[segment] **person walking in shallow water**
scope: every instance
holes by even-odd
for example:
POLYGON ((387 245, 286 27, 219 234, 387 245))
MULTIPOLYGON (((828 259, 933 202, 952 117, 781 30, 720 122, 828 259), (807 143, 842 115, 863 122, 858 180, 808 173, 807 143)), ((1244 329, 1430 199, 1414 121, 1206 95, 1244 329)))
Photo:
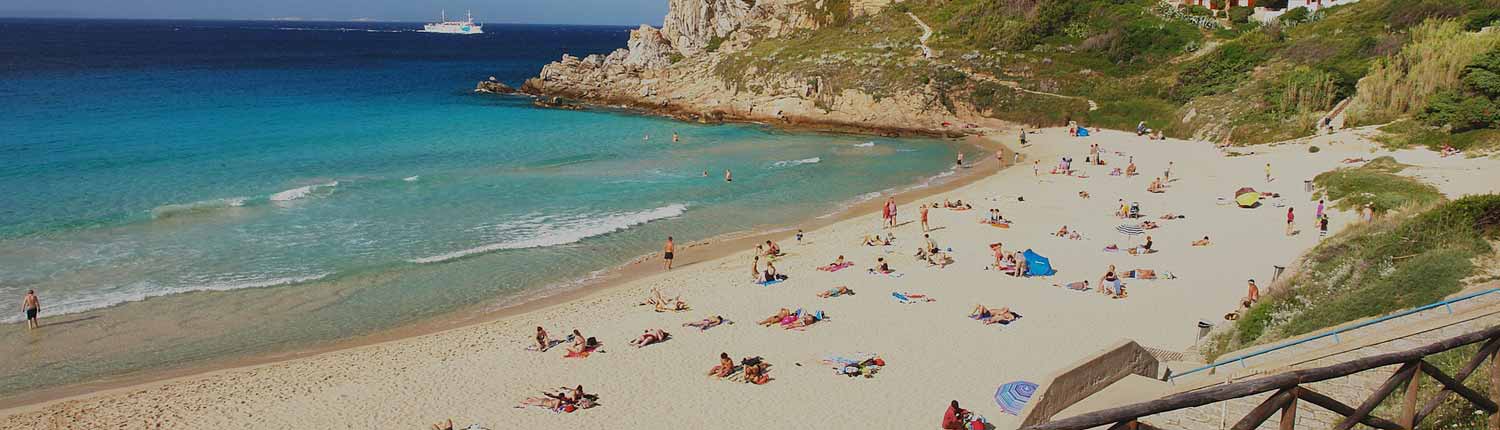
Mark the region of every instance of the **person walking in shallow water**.
POLYGON ((674 257, 675 245, 672 237, 670 235, 666 241, 663 251, 664 265, 665 270, 671 270, 674 257))
POLYGON ((29 330, 35 329, 39 328, 39 320, 40 304, 34 290, 29 290, 23 300, 22 307, 26 318, 29 330))

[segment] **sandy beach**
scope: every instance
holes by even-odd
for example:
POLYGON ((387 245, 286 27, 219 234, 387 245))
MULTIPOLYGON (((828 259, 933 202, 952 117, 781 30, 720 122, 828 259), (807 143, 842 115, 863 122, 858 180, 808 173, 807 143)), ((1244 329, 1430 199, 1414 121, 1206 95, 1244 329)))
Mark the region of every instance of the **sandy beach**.
MULTIPOLYGON (((1274 266, 1287 266, 1319 240, 1311 218, 1316 203, 1302 183, 1319 173, 1345 166, 1344 158, 1389 155, 1418 167, 1409 171, 1453 197, 1493 191, 1500 179, 1495 159, 1440 158, 1430 151, 1375 151, 1358 129, 1287 144, 1234 149, 1242 155, 1228 156, 1208 143, 1177 140, 1156 141, 1108 129, 1086 138, 1069 137, 1066 129, 1044 129, 1030 135, 1030 145, 1016 148, 1028 162, 918 201, 899 201, 898 227, 883 230, 878 209, 812 229, 798 242, 789 231, 773 237, 786 253, 775 265, 789 280, 767 287, 750 282, 751 248, 641 276, 496 321, 272 363, 230 369, 114 389, 4 410, 0 428, 423 428, 444 419, 491 428, 936 428, 948 401, 956 400, 1003 429, 1016 427, 1020 419, 1003 413, 992 398, 1000 383, 1039 378, 1122 338, 1165 351, 1186 351, 1194 345, 1199 320, 1219 323, 1244 294, 1247 278, 1269 287, 1274 266), (1031 249, 1051 259, 1056 275, 1018 279, 987 268, 994 260, 987 245, 997 241, 1009 252, 1031 249), (960 199, 975 206, 970 211, 931 209, 932 239, 943 249, 951 248, 955 263, 941 269, 912 258, 924 234, 916 220, 919 204, 960 199), (1162 225, 1147 231, 1159 252, 1138 256, 1103 250, 1107 245, 1132 246, 1144 240, 1116 232, 1118 201, 1139 202, 1143 216, 1162 225), (1093 286, 1108 266, 1172 273, 1177 279, 1126 280, 1128 297, 1121 299, 1052 286, 1086 280, 1093 286), (767 385, 735 383, 704 375, 723 352, 736 359, 759 355, 772 365, 767 385), (565 358, 562 346, 543 353, 526 350, 537 325, 558 337, 576 329, 603 342, 603 349, 585 358, 565 358), (525 398, 580 384, 599 398, 599 406, 569 414, 517 405, 525 398), (871 379, 840 376, 820 359, 876 353, 888 364, 871 379), (754 324, 782 308, 823 311, 829 318, 798 331, 754 324), (1009 325, 984 325, 965 316, 977 304, 1009 307, 1025 317, 1009 325), (1218 202, 1244 186, 1283 195, 1253 210, 1218 202), (688 302, 689 311, 659 313, 638 305, 654 287, 688 302), (668 341, 638 349, 626 343, 648 328, 670 332, 668 341), (735 322, 704 331, 681 326, 715 314, 735 322), (1005 230, 977 222, 992 207, 1014 223, 1005 230), (1165 194, 1148 193, 1145 188, 1171 164, 1171 180, 1165 194), (1090 144, 1102 145, 1108 166, 1089 166, 1084 162, 1090 144), (866 234, 896 235, 894 247, 863 246, 866 234), (856 265, 833 273, 816 270, 842 254, 856 265), (888 261, 899 277, 866 274, 879 257, 888 261), (1298 235, 1284 235, 1285 206, 1296 208, 1298 235), (1062 156, 1073 158, 1074 176, 1048 174, 1062 156), (927 294, 936 301, 900 304, 891 293, 927 294), (846 285, 855 295, 820 299, 816 293, 846 285), (1110 176, 1111 169, 1124 168, 1132 157, 1140 175, 1110 176), (1052 236, 1063 225, 1084 235, 1080 241, 1052 236), (1212 246, 1188 246, 1207 235, 1212 246), (1183 215, 1181 219, 1159 220, 1164 213, 1183 215), (1274 180, 1264 180, 1267 162, 1274 180)), ((1354 215, 1330 209, 1333 232, 1356 220, 1354 215)), ((1014 143, 1015 130, 994 133, 995 142, 1014 143)), ((685 260, 695 250, 681 246, 685 260)))

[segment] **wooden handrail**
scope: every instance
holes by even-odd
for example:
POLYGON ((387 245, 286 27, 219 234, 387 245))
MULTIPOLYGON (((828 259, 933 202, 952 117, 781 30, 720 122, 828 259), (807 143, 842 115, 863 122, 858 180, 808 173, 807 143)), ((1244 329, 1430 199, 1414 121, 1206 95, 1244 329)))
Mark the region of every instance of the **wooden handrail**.
MULTIPOLYGON (((1365 371, 1398 364, 1404 365, 1374 396, 1351 415, 1347 424, 1380 422, 1378 427, 1386 427, 1387 420, 1370 421, 1369 413, 1379 401, 1396 389, 1403 380, 1420 376, 1422 359, 1428 356, 1471 344, 1500 337, 1500 325, 1484 329, 1408 350, 1361 358, 1323 367, 1291 371, 1269 376, 1171 395, 1160 399, 1108 409, 1026 427, 1027 430, 1084 430, 1106 425, 1132 421, 1142 417, 1230 400, 1277 390, 1295 394, 1299 385, 1337 378, 1365 371)), ((1269 405, 1274 400, 1288 401, 1279 393, 1262 405, 1274 411, 1269 405)), ((1479 354, 1494 353, 1489 344, 1479 354)), ((1414 418, 1419 417, 1414 408, 1410 408, 1414 418)), ((1473 392, 1459 393, 1467 398, 1473 392)), ((1463 374, 1457 382, 1462 383, 1463 374)))

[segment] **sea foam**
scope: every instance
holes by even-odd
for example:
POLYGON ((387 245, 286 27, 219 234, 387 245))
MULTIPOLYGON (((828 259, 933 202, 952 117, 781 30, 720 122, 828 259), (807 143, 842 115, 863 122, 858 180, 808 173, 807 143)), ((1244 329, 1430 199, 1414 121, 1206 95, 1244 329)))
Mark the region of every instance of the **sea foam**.
POLYGON ((328 183, 309 185, 291 189, 272 194, 269 198, 270 201, 277 202, 291 201, 303 198, 309 196, 315 191, 319 189, 334 187, 338 186, 340 182, 334 181, 328 183))
POLYGON ((443 262, 480 254, 503 250, 535 248, 575 243, 588 238, 612 233, 654 221, 679 216, 686 212, 687 204, 672 204, 644 211, 619 213, 569 220, 564 220, 531 226, 534 232, 528 232, 525 239, 509 240, 433 256, 408 260, 413 263, 424 264, 443 262))
POLYGON ((224 209, 244 206, 248 199, 244 197, 237 197, 233 198, 214 199, 182 204, 173 204, 158 206, 150 211, 152 219, 163 219, 175 216, 207 212, 224 209))
MULTIPOLYGON (((45 310, 46 316, 52 316, 79 313, 157 297, 201 291, 226 291, 255 288, 262 288, 298 284, 316 281, 328 277, 332 273, 324 273, 314 275, 274 278, 255 278, 208 281, 200 283, 175 287, 165 287, 154 282, 145 281, 109 289, 103 292, 91 291, 82 297, 57 297, 49 299, 45 310)), ((17 315, 0 321, 0 323, 13 323, 22 321, 22 317, 17 315)))
POLYGON ((821 161, 820 156, 796 160, 786 160, 774 162, 771 167, 776 168, 789 167, 806 164, 815 164, 821 161))

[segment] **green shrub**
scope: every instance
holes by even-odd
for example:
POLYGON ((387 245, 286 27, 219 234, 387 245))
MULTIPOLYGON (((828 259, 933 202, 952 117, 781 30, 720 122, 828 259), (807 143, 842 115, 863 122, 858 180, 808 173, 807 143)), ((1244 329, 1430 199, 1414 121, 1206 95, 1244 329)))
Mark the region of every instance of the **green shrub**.
POLYGON ((1294 25, 1308 20, 1310 16, 1309 10, 1305 7, 1299 7, 1288 10, 1278 17, 1278 21, 1284 24, 1294 25))
POLYGON ((1253 9, 1246 7, 1233 7, 1228 12, 1228 17, 1232 23, 1241 24, 1249 23, 1249 19, 1253 14, 1253 9))
POLYGON ((1372 205, 1377 212, 1384 212, 1404 207, 1427 205, 1439 200, 1443 197, 1436 188, 1411 178, 1396 174, 1408 166, 1396 162, 1392 157, 1386 156, 1375 159, 1359 167, 1338 169, 1320 174, 1314 178, 1314 182, 1321 190, 1323 195, 1337 207, 1348 209, 1358 208, 1368 204, 1372 205))
MULTIPOLYGON (((1495 253, 1488 240, 1500 239, 1500 195, 1481 195, 1429 206, 1426 210, 1404 216, 1379 219, 1373 223, 1353 225, 1325 240, 1303 257, 1296 272, 1262 296, 1262 301, 1242 315, 1228 335, 1215 338, 1208 355, 1211 360, 1226 351, 1274 341, 1365 318, 1435 302, 1464 288, 1464 279, 1476 271, 1475 260, 1495 253)), ((1376 169, 1398 169, 1392 161, 1379 161, 1376 169)))
POLYGON ((1317 153, 1321 151, 1320 147, 1315 146, 1311 146, 1307 149, 1309 153, 1317 153))

